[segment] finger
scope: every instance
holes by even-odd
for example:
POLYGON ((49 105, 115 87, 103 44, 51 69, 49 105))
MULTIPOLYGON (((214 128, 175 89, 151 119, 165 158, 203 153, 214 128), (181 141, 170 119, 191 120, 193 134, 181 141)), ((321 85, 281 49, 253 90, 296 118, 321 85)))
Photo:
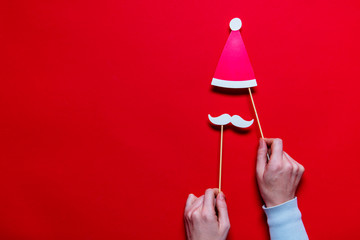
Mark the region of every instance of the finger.
POLYGON ((286 152, 285 151, 283 155, 284 163, 286 160, 287 164, 290 164, 291 166, 289 170, 290 170, 289 174, 290 174, 291 181, 296 184, 296 181, 298 173, 299 168, 297 163, 295 162, 297 161, 295 161, 289 157, 288 156, 286 152))
POLYGON ((189 213, 190 215, 199 208, 202 207, 204 198, 204 195, 201 196, 195 200, 190 209, 189 208, 189 213))
POLYGON ((304 168, 302 165, 295 160, 289 155, 285 152, 284 151, 285 155, 289 158, 289 160, 295 164, 297 168, 296 175, 296 180, 295 184, 298 185, 301 179, 305 169, 304 168))
POLYGON ((269 164, 275 163, 276 164, 280 163, 282 161, 283 149, 283 143, 281 139, 277 138, 273 139, 265 139, 266 144, 271 148, 271 154, 269 164))
POLYGON ((298 165, 299 169, 299 173, 304 174, 302 173, 306 170, 305 169, 302 164, 301 164, 292 158, 288 153, 284 152, 288 158, 298 165))
MULTIPOLYGON (((194 197, 197 198, 192 202, 193 203, 187 206, 185 211, 184 212, 184 216, 185 220, 191 220, 193 216, 194 211, 196 211, 201 205, 202 207, 203 197, 205 196, 202 196, 198 198, 194 197)), ((190 198, 190 195, 189 196, 190 198)))
POLYGON ((288 153, 284 151, 284 153, 288 159, 289 158, 290 160, 294 160, 292 161, 297 163, 288 153))
POLYGON ((224 193, 222 192, 220 192, 217 197, 216 200, 216 206, 218 213, 218 219, 220 228, 228 228, 230 227, 230 223, 228 213, 227 206, 224 193))
POLYGON ((201 218, 202 204, 203 206, 204 195, 203 195, 197 199, 194 203, 192 207, 189 211, 190 212, 186 213, 187 218, 191 220, 192 221, 199 220, 201 218))
POLYGON ((284 151, 283 154, 284 152, 284 158, 290 162, 294 165, 294 164, 297 165, 297 163, 291 156, 290 157, 288 153, 284 151))
POLYGON ((215 196, 217 195, 218 191, 218 189, 207 189, 205 192, 205 194, 203 204, 203 210, 209 213, 211 213, 215 215, 215 196))
POLYGON ((186 202, 185 208, 185 212, 189 210, 197 198, 194 194, 189 194, 189 195, 186 202))
POLYGON ((263 176, 264 171, 267 163, 267 153, 268 149, 266 143, 264 139, 260 139, 259 142, 257 157, 257 160, 256 169, 258 177, 263 176))
POLYGON ((300 169, 300 164, 293 159, 288 153, 284 151, 284 155, 286 159, 290 162, 291 162, 294 167, 293 170, 294 168, 294 173, 295 171, 297 175, 298 174, 300 169))

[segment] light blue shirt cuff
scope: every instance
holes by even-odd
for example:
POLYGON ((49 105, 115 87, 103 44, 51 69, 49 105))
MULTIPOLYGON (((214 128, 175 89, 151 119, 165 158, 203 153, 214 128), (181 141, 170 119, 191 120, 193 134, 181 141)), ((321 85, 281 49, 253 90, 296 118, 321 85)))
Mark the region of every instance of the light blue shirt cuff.
POLYGON ((301 219, 301 213, 298 207, 296 196, 295 198, 279 205, 272 207, 266 208, 264 205, 263 208, 267 216, 267 220, 269 227, 270 234, 271 240, 307 240, 309 239, 306 233, 303 223, 301 219))

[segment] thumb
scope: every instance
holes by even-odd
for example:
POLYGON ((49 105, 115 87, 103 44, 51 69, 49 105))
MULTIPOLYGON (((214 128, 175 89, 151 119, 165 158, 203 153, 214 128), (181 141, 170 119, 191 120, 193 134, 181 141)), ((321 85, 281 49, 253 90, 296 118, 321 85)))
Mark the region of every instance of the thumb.
POLYGON ((221 192, 217 195, 216 200, 216 206, 218 213, 218 217, 219 225, 220 229, 228 229, 230 226, 230 222, 229 220, 227 206, 224 193, 222 192, 221 192))
POLYGON ((261 138, 259 142, 259 144, 257 156, 257 163, 256 167, 257 177, 262 176, 264 172, 266 164, 267 164, 267 150, 268 152, 267 146, 265 140, 261 138))

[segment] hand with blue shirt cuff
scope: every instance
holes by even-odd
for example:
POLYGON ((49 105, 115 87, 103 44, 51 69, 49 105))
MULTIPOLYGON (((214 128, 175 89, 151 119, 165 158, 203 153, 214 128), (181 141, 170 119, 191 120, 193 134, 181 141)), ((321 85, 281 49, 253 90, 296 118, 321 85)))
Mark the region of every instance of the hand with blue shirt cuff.
POLYGON ((259 188, 262 197, 267 208, 268 207, 272 207, 281 204, 294 198, 297 187, 304 172, 304 167, 283 151, 283 144, 281 139, 260 139, 257 157, 256 175, 259 188), (266 157, 269 153, 269 159, 266 157))
POLYGON ((267 216, 267 219, 271 240, 307 240, 308 237, 301 218, 301 214, 297 204, 297 199, 295 196, 296 191, 304 171, 304 167, 283 151, 283 144, 281 139, 260 139, 257 160, 256 173, 259 190, 265 204, 263 208, 267 216))

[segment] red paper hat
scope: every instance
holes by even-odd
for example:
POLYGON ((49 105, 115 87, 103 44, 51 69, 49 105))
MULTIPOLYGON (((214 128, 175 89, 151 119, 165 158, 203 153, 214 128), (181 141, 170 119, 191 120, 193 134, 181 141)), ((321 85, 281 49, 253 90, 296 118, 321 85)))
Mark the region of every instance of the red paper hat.
POLYGON ((257 86, 256 80, 246 49, 239 31, 242 25, 240 18, 233 18, 230 23, 231 32, 226 43, 218 63, 211 85, 220 87, 229 88, 247 88, 257 86))

